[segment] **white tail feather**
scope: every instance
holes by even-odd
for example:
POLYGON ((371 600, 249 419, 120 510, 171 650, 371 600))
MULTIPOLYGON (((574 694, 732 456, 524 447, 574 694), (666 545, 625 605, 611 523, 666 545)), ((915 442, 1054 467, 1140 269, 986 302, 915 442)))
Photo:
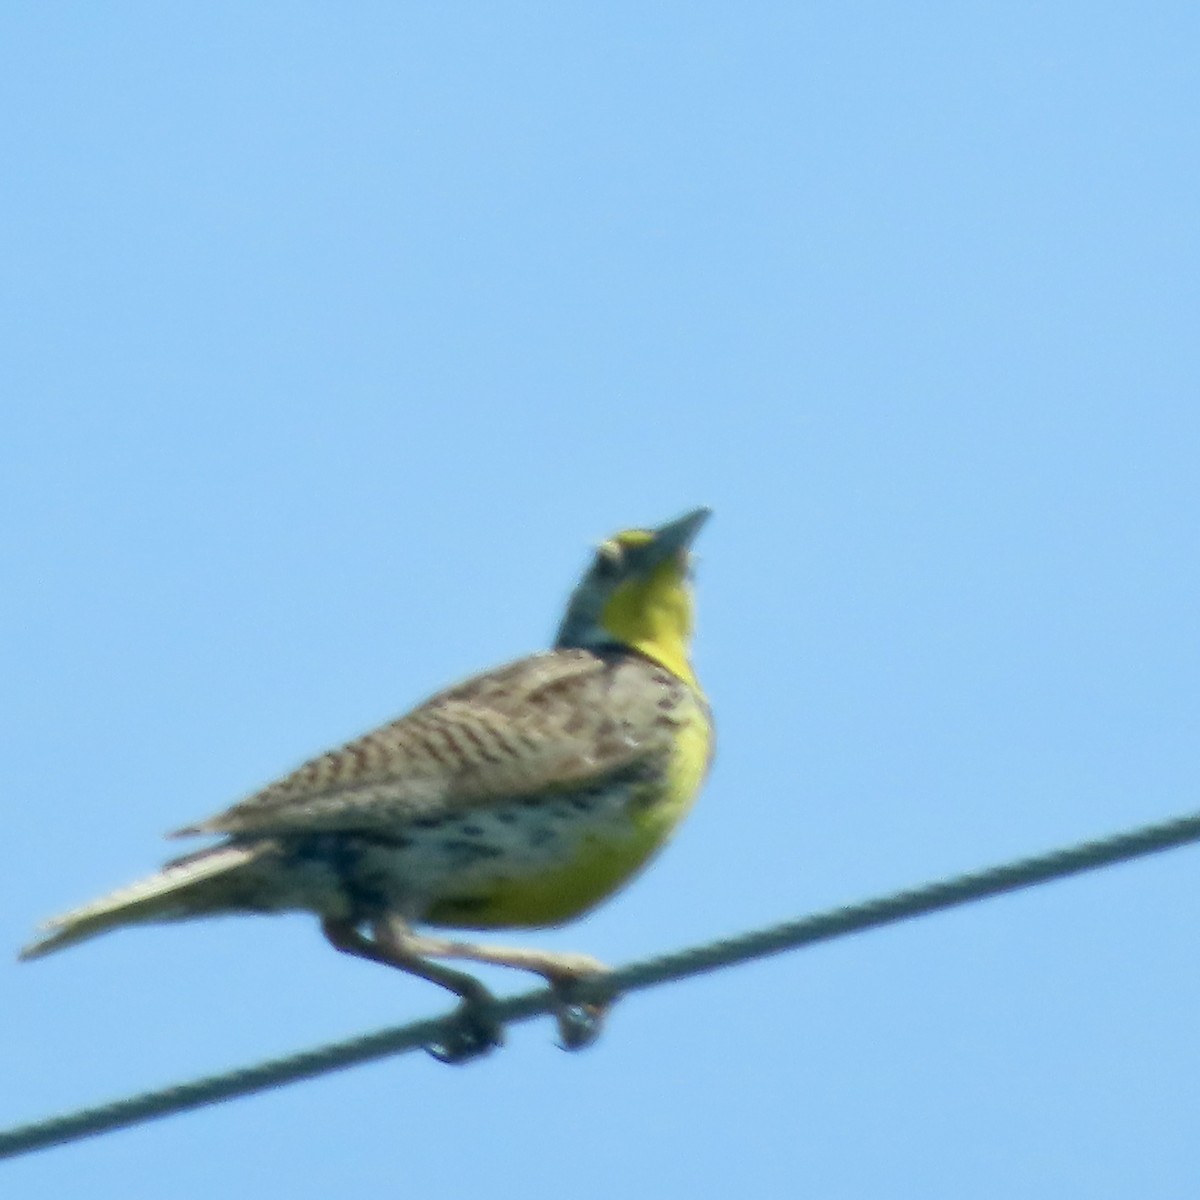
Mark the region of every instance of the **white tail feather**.
POLYGON ((223 845, 169 863, 158 873, 130 884, 96 900, 50 919, 41 926, 47 935, 21 949, 19 959, 26 960, 36 958, 86 939, 112 928, 144 921, 167 920, 211 908, 202 900, 206 884, 256 859, 258 855, 255 848, 223 845))

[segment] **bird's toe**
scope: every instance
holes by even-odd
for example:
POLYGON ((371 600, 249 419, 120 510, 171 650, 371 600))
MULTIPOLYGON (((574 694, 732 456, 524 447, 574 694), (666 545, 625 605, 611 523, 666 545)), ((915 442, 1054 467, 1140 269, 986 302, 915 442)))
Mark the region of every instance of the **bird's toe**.
POLYGON ((492 1014, 490 1003, 474 999, 463 1001, 449 1021, 445 1035, 425 1047, 437 1061, 453 1065, 461 1065, 483 1056, 504 1044, 504 1026, 492 1014))

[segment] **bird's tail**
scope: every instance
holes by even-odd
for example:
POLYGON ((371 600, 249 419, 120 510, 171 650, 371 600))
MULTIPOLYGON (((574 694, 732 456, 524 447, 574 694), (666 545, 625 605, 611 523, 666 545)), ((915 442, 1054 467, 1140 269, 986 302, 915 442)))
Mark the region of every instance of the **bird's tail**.
POLYGON ((164 921, 241 907, 236 900, 250 882, 245 869, 262 857, 263 846, 229 844, 208 849, 170 862, 161 871, 42 923, 44 935, 18 952, 22 961, 40 957, 120 926, 150 921, 164 921))

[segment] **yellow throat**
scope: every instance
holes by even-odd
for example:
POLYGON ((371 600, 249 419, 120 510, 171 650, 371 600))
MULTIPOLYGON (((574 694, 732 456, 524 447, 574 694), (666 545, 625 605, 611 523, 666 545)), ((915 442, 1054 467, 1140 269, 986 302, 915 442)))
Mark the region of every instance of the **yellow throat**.
POLYGON ((662 564, 643 579, 634 579, 618 587, 602 611, 601 624, 616 642, 632 648, 660 664, 676 676, 696 688, 698 684, 687 655, 692 632, 692 600, 686 575, 674 560, 662 564))

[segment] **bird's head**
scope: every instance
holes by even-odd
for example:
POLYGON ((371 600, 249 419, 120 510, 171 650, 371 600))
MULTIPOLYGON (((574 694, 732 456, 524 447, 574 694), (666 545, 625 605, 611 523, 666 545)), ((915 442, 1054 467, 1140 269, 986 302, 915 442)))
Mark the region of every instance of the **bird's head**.
POLYGON ((631 648, 657 662, 689 684, 697 684, 688 660, 688 645, 692 630, 692 598, 689 578, 690 546, 712 510, 699 508, 656 529, 636 529, 621 531, 601 543, 593 560, 571 597, 556 639, 556 647, 631 648))

